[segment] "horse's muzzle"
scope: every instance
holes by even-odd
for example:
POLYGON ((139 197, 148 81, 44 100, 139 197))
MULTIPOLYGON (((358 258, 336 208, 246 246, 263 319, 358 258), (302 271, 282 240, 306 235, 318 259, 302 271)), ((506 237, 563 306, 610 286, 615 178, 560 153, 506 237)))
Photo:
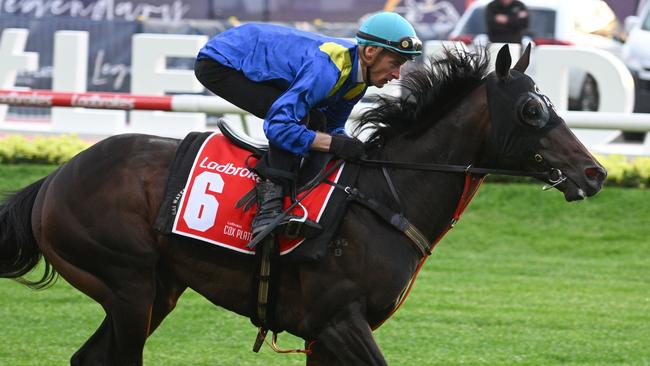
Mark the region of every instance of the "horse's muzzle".
POLYGON ((595 195, 600 191, 607 176, 607 171, 602 167, 598 165, 593 165, 583 169, 584 174, 580 177, 573 177, 569 176, 567 180, 557 187, 564 192, 566 201, 581 200, 595 195))

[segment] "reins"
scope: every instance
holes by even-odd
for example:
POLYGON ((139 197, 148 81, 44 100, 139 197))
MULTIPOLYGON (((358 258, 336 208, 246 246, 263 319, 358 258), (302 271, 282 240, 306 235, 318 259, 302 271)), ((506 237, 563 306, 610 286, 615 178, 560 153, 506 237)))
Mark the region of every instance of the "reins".
POLYGON ((480 175, 498 175, 515 176, 530 177, 547 180, 551 181, 551 172, 534 172, 510 170, 487 168, 474 167, 473 165, 469 165, 465 166, 461 165, 426 163, 403 162, 383 160, 365 159, 361 159, 356 162, 364 166, 392 168, 399 169, 438 172, 464 173, 480 175))
POLYGON ((454 226, 459 219, 460 215, 476 192, 482 181, 488 174, 499 175, 532 177, 544 180, 550 183, 543 190, 550 189, 565 181, 567 177, 558 169, 552 168, 545 164, 541 155, 535 153, 535 160, 548 169, 544 172, 534 172, 474 167, 470 165, 465 166, 461 165, 429 163, 420 163, 367 159, 357 159, 352 162, 362 166, 380 168, 395 202, 399 208, 399 213, 388 207, 388 206, 365 194, 355 187, 341 185, 324 178, 325 176, 321 175, 323 181, 345 192, 348 200, 359 203, 374 212, 390 225, 408 237, 421 258, 425 258, 431 254, 432 249, 447 231, 454 226), (388 168, 407 170, 412 170, 430 172, 440 172, 461 173, 465 175, 464 189, 456 209, 447 229, 435 240, 431 243, 422 232, 407 219, 403 212, 401 200, 389 173, 388 168), (471 184, 476 180, 477 184, 471 184))

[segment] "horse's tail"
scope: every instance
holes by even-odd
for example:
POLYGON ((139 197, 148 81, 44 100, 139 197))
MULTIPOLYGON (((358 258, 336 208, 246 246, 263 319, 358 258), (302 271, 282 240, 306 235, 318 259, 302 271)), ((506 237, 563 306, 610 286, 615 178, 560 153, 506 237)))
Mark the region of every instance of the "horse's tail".
POLYGON ((45 180, 44 178, 7 197, 0 205, 0 277, 11 278, 34 289, 40 289, 51 285, 56 278, 56 273, 49 263, 45 261, 45 270, 41 279, 34 281, 27 280, 21 277, 31 271, 38 263, 42 256, 33 233, 31 221, 32 208, 38 193, 45 180))

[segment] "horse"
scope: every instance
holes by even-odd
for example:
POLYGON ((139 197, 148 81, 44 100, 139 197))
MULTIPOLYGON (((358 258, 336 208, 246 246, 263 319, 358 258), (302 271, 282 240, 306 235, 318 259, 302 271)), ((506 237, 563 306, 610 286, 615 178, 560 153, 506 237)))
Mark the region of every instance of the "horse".
MULTIPOLYGON (((240 286, 254 281, 256 269, 254 256, 235 253, 191 239, 159 234, 153 227, 163 197, 165 182, 180 141, 156 136, 131 134, 110 137, 83 151, 49 175, 7 197, 0 209, 0 277, 16 279, 34 288, 47 286, 59 275, 102 306, 106 314, 102 324, 71 358, 71 365, 141 365, 145 342, 172 310, 185 289, 191 288, 216 305, 247 317, 254 316, 256 305, 250 286, 240 286), (31 282, 21 278, 43 258, 46 266, 42 277, 31 282)), ((467 176, 482 177, 492 169, 530 174, 562 191, 567 202, 595 195, 601 188, 607 172, 572 133, 530 77, 525 74, 530 55, 530 45, 513 68, 509 49, 505 45, 497 55, 495 70, 488 73, 489 57, 486 51, 474 53, 450 50, 403 77, 403 96, 378 98, 375 108, 365 112, 358 120, 358 132, 370 127, 368 163, 361 160, 355 189, 390 207, 400 206, 403 214, 429 244, 447 230, 465 190, 467 176), (437 167, 466 167, 458 170, 437 167)), ((306 358, 306 365, 386 365, 385 359, 371 332, 393 313, 424 259, 407 235, 395 229, 365 205, 352 203, 345 213, 334 240, 347 242, 342 254, 331 249, 317 262, 285 262, 278 279, 278 298, 273 315, 277 331, 286 331, 303 339, 310 346, 306 358)))

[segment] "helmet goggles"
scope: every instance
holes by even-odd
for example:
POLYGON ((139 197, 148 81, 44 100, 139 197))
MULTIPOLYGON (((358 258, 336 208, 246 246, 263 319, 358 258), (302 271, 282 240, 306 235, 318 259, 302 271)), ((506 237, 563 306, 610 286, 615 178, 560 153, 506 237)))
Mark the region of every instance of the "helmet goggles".
POLYGON ((422 51, 422 44, 421 40, 416 37, 404 37, 396 41, 392 41, 359 31, 356 36, 362 39, 387 45, 399 52, 407 54, 410 56, 414 53, 420 54, 422 51))

